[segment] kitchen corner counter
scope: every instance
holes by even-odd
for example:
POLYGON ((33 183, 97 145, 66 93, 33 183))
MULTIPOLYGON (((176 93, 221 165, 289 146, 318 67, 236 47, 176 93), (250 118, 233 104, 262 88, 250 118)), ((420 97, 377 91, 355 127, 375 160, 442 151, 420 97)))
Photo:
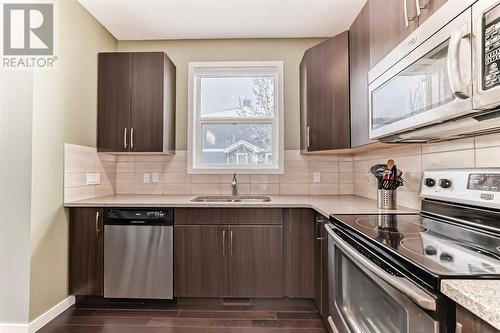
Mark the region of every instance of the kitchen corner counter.
POLYGON ((382 210, 378 209, 376 200, 369 199, 352 195, 337 195, 309 196, 305 195, 281 196, 280 195, 270 196, 271 202, 249 203, 242 202, 236 203, 214 203, 192 202, 191 200, 197 196, 190 195, 188 196, 165 195, 113 195, 91 199, 65 203, 65 207, 199 207, 253 208, 263 207, 286 208, 312 208, 322 215, 327 216, 334 214, 338 215, 349 214, 410 213, 418 213, 418 210, 398 206, 397 210, 382 210))
POLYGON ((441 280, 441 292, 457 303, 494 327, 500 330, 500 280, 441 280))

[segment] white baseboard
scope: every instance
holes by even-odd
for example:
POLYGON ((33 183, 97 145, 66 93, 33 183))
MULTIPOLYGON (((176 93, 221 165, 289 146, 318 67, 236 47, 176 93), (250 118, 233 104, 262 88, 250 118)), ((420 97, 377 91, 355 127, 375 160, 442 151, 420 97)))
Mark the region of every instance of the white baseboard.
POLYGON ((0 323, 0 332, 5 333, 34 333, 51 321, 75 303, 75 296, 70 296, 65 299, 32 321, 28 324, 8 324, 0 323))
POLYGON ((14 324, 0 323, 0 332, 5 333, 28 333, 29 325, 30 324, 14 324))
POLYGON ((75 296, 70 296, 60 302, 43 314, 31 321, 29 325, 28 333, 32 333, 36 332, 41 328, 54 319, 63 312, 74 304, 75 304, 75 296))

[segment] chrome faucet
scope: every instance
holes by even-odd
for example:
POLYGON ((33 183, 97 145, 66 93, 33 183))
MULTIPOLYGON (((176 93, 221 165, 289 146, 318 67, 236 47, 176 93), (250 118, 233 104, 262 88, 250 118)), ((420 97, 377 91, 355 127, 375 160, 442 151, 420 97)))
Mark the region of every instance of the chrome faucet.
POLYGON ((232 190, 232 196, 237 196, 238 194, 237 181, 236 177, 236 173, 234 173, 233 176, 231 184, 232 190))

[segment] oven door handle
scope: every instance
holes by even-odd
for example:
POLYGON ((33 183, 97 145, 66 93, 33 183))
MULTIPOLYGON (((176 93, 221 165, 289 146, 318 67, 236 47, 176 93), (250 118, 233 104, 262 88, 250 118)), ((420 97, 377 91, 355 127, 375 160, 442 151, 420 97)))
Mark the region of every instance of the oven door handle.
POLYGON ((339 333, 339 331, 336 326, 334 322, 333 323, 333 319, 332 316, 328 316, 327 320, 333 332, 334 333, 339 333))
POLYGON ((461 99, 466 99, 471 97, 470 88, 470 82, 465 82, 462 78, 462 70, 460 62, 460 46, 463 39, 470 38, 471 35, 470 26, 469 24, 465 24, 457 31, 451 35, 449 45, 449 51, 447 61, 447 66, 449 82, 451 90, 454 96, 461 99))
POLYGON ((430 295, 415 284, 409 281, 408 279, 394 276, 388 273, 373 263, 355 250, 347 243, 338 236, 334 231, 336 228, 330 225, 324 225, 328 233, 333 239, 339 247, 358 261, 362 266, 393 287, 405 295, 422 308, 427 310, 434 311, 436 310, 436 299, 430 295))

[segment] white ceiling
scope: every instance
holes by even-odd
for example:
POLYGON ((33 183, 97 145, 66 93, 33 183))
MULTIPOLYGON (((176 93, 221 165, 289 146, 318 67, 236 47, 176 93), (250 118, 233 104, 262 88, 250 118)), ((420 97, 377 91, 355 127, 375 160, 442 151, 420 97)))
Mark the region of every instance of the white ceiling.
POLYGON ((348 29, 366 0, 80 0, 78 1, 119 40, 183 39, 236 38, 318 37, 329 37, 348 29))

